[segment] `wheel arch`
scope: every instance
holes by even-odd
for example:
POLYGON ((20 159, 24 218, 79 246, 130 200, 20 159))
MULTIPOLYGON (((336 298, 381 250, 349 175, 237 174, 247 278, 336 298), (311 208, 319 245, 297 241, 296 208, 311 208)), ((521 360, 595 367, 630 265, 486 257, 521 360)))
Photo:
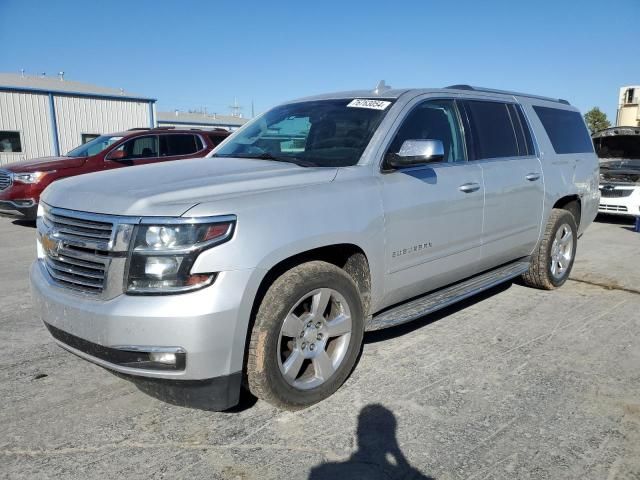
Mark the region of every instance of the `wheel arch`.
POLYGON ((280 260, 271 266, 262 277, 254 297, 246 333, 243 372, 246 372, 247 353, 257 311, 269 287, 280 275, 294 267, 303 263, 316 260, 325 261, 345 270, 354 280, 360 293, 363 303, 363 311, 366 319, 370 314, 371 300, 371 272, 368 258, 364 250, 359 246, 353 243, 336 243, 298 252, 280 260))
POLYGON ((557 209, 561 209, 569 211, 573 216, 576 222, 576 227, 580 230, 580 224, 581 220, 582 210, 581 198, 577 194, 573 194, 562 197, 556 201, 552 208, 557 209))

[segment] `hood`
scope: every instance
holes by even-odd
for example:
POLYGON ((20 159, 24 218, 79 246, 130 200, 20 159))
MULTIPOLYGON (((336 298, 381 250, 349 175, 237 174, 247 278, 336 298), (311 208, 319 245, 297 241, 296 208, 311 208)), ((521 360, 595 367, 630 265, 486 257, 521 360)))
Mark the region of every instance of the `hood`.
POLYGON ((640 159, 601 159, 600 168, 600 179, 604 181, 624 183, 640 183, 640 159))
POLYGON ((42 200, 51 206, 96 213, 141 216, 180 216, 197 204, 242 195, 253 195, 261 192, 331 182, 336 176, 337 168, 309 168, 281 162, 236 158, 219 158, 213 157, 169 162, 118 169, 68 178, 52 183, 41 195, 42 200))
POLYGON ((81 167, 85 162, 87 157, 69 157, 62 156, 58 157, 44 157, 12 163, 6 166, 5 169, 16 173, 30 173, 38 171, 49 171, 56 170, 56 171, 68 168, 81 167))

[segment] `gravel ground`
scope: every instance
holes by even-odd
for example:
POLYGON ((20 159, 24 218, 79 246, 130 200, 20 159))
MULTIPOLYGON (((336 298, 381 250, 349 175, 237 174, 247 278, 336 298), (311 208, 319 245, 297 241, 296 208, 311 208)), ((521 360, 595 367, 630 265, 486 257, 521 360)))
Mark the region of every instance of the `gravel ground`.
POLYGON ((34 228, 8 216, 0 217, 0 395, 4 399, 0 411, 0 478, 89 478, 326 479, 341 478, 530 479, 640 479, 640 234, 632 232, 631 224, 604 218, 592 225, 580 241, 573 278, 560 290, 546 293, 510 283, 415 323, 366 335, 363 355, 353 375, 333 397, 300 413, 283 412, 247 396, 235 411, 218 413, 175 407, 146 395, 129 382, 57 348, 31 309, 26 271, 34 255, 34 228))

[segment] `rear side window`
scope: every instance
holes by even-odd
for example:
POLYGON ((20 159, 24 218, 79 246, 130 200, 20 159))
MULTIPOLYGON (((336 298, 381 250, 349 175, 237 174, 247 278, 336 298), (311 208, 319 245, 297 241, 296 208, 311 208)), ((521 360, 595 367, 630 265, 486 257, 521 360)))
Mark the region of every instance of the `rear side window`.
POLYGON ((553 108, 538 106, 532 106, 535 112, 539 118, 552 144, 555 153, 560 154, 583 153, 593 152, 593 144, 581 115, 578 112, 553 108))
POLYGON ((226 137, 226 135, 213 134, 209 134, 208 137, 214 146, 216 146, 220 144, 226 137))
POLYGON ((478 101, 465 101, 472 128, 472 136, 477 160, 483 159, 519 156, 518 143, 514 127, 507 104, 498 102, 478 101))
POLYGON ((189 134, 173 134, 161 136, 161 156, 173 156, 188 155, 196 152, 201 149, 201 144, 199 140, 195 135, 189 134))

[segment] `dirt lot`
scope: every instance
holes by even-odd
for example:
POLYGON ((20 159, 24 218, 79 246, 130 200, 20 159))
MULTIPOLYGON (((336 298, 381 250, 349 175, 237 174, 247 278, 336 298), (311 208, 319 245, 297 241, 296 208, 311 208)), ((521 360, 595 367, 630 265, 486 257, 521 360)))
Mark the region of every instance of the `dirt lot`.
POLYGON ((362 360, 344 387, 334 397, 303 412, 285 413, 246 397, 234 412, 214 413, 171 406, 144 394, 131 383, 62 350, 53 343, 31 308, 26 270, 34 255, 34 229, 8 216, 0 217, 0 424, 0 478, 92 478, 323 479, 328 478, 545 479, 640 479, 640 234, 632 232, 631 225, 607 219, 594 223, 580 241, 573 279, 558 291, 544 292, 510 284, 407 326, 366 335, 362 360))

